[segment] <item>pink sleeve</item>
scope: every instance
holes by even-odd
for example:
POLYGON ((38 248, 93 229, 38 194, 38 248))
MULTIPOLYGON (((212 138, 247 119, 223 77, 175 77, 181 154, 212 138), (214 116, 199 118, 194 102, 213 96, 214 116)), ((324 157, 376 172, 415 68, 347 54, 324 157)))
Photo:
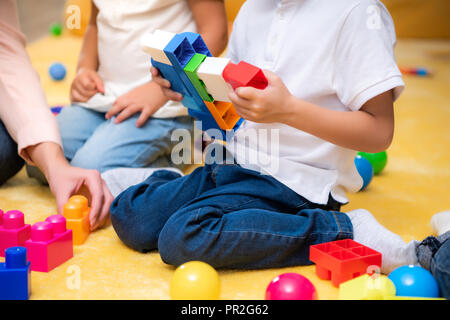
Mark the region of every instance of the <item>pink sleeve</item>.
POLYGON ((25 48, 26 43, 24 35, 20 32, 15 1, 11 0, 0 0, 0 117, 11 136, 18 144, 18 152, 27 161, 32 162, 25 149, 30 146, 45 142, 53 142, 61 145, 59 132, 56 120, 47 105, 46 98, 40 83, 39 77, 32 65, 25 48))

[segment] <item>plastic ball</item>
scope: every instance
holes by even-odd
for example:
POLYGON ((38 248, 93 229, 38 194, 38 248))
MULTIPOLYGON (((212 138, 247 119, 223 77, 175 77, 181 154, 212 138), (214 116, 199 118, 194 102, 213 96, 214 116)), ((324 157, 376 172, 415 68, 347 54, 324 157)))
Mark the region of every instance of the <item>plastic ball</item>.
POLYGON ((409 265, 400 267, 391 272, 388 277, 394 284, 396 288, 396 296, 417 297, 422 297, 435 298, 439 297, 439 288, 436 280, 428 270, 418 266, 409 265))
POLYGON ((58 81, 60 81, 64 79, 66 75, 66 69, 64 65, 58 62, 56 62, 51 65, 49 69, 49 73, 53 80, 58 81))
POLYGON ((385 167, 387 163, 388 159, 386 151, 382 151, 384 152, 374 153, 358 152, 358 156, 359 155, 368 160, 371 164, 373 168, 374 172, 375 175, 379 174, 385 167))
POLYGON ((355 158, 354 162, 358 172, 363 180, 363 185, 360 191, 365 189, 370 183, 373 177, 374 173, 373 167, 372 166, 370 162, 366 159, 359 155, 358 154, 355 158))
POLYGON ((276 277, 271 281, 266 290, 265 297, 266 300, 317 300, 317 292, 313 284, 305 277, 299 274, 295 273, 285 273, 276 277))
POLYGON ((220 296, 220 281, 219 276, 215 269, 208 264, 200 261, 191 261, 179 266, 175 271, 170 283, 170 296, 172 300, 217 300, 220 296))
POLYGON ((62 34, 63 26, 59 23, 53 23, 50 27, 50 29, 49 30, 51 35, 56 37, 61 35, 62 34))

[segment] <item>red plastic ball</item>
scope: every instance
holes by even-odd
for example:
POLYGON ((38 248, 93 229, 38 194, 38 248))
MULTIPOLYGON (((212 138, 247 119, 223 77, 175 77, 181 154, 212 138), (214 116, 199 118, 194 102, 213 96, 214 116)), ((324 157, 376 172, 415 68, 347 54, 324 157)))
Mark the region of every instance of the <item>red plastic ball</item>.
POLYGON ((317 292, 313 284, 305 277, 299 274, 295 273, 285 273, 276 277, 271 281, 266 290, 265 299, 268 300, 317 300, 317 292))

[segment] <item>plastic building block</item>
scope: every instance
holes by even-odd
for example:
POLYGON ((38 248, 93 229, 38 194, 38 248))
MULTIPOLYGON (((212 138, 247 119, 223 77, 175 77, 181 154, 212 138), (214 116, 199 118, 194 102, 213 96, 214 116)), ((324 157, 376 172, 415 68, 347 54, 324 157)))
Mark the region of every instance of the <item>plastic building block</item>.
POLYGON ((212 57, 212 55, 210 51, 200 34, 189 32, 185 32, 180 35, 185 36, 193 48, 196 53, 208 56, 208 57, 212 57))
POLYGON ((9 211, 2 215, 1 214, 2 218, 0 220, 0 256, 5 257, 5 249, 10 248, 8 247, 24 246, 26 240, 30 239, 31 233, 31 226, 24 223, 24 214, 19 211, 15 210, 13 211, 9 211))
POLYGON ((27 252, 26 248, 18 246, 20 247, 11 247, 5 250, 5 262, 0 264, 0 300, 28 300, 31 294, 31 277, 30 262, 27 261, 27 252))
POLYGON ((188 91, 190 95, 195 101, 195 108, 192 108, 192 106, 185 106, 191 109, 198 110, 196 111, 206 112, 207 108, 204 103, 194 86, 188 77, 184 70, 185 67, 196 53, 193 47, 186 36, 177 33, 174 37, 164 50, 174 69, 178 74, 188 91))
POLYGON ((214 100, 212 96, 207 92, 206 87, 203 81, 198 78, 197 74, 197 70, 202 63, 206 59, 206 55, 196 53, 186 66, 184 69, 185 72, 199 94, 204 101, 213 102, 214 100))
POLYGON ((314 245, 310 247, 310 260, 316 264, 316 273, 319 278, 326 280, 331 280, 334 286, 338 287, 342 283, 352 279, 368 272, 368 268, 374 266, 381 267, 382 259, 382 255, 378 252, 350 239, 342 240, 314 245))
POLYGON ((371 276, 365 274, 341 284, 339 288, 339 300, 383 300, 390 299, 395 296, 396 292, 395 286, 390 279, 383 275, 375 274, 371 276))
POLYGON ((183 95, 184 96, 190 96, 189 92, 182 81, 178 74, 174 69, 172 66, 161 63, 156 61, 152 58, 151 61, 152 65, 160 71, 161 75, 171 83, 171 89, 183 95))
POLYGON ((239 87, 253 87, 259 89, 265 89, 268 85, 268 81, 261 69, 248 63, 242 61, 237 64, 229 63, 223 71, 223 77, 235 90, 239 87))
POLYGON ((32 271, 48 272, 73 257, 73 251, 72 230, 66 230, 66 219, 61 215, 53 215, 48 217, 45 221, 35 223, 31 229, 31 238, 25 242, 25 246, 27 249, 32 271))
POLYGON ((233 129, 236 124, 240 119, 240 117, 237 113, 232 103, 228 102, 216 101, 213 103, 209 102, 205 102, 205 103, 218 125, 222 130, 229 130, 233 129))
POLYGON ((88 206, 88 201, 86 197, 80 195, 76 195, 71 197, 68 202, 64 205, 63 214, 66 219, 67 230, 68 229, 72 230, 73 236, 73 245, 80 245, 84 243, 88 237, 90 233, 90 222, 89 217, 90 209, 88 206))
POLYGON ((171 63, 167 56, 164 52, 164 48, 166 47, 176 34, 174 33, 164 31, 160 30, 156 30, 156 31, 152 33, 145 33, 141 39, 141 44, 142 50, 150 55, 152 59, 156 61, 167 65, 171 65, 171 63))
POLYGON ((209 94, 216 100, 219 101, 230 102, 228 97, 228 93, 230 89, 230 86, 225 80, 222 76, 223 71, 230 62, 230 60, 226 58, 215 58, 207 57, 204 61, 199 67, 197 71, 198 78, 203 81, 209 94))

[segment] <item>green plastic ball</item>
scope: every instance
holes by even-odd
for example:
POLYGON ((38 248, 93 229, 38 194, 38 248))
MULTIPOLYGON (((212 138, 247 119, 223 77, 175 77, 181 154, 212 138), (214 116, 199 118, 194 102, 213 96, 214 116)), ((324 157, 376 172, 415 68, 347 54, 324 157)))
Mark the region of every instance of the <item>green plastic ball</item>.
POLYGON ((63 26, 59 23, 53 23, 50 27, 50 31, 51 35, 56 36, 60 36, 62 34, 63 26))
POLYGON ((358 152, 358 154, 368 160, 371 164, 374 170, 374 174, 376 175, 380 173, 385 167, 387 163, 388 159, 386 151, 382 151, 384 152, 374 153, 358 152))

